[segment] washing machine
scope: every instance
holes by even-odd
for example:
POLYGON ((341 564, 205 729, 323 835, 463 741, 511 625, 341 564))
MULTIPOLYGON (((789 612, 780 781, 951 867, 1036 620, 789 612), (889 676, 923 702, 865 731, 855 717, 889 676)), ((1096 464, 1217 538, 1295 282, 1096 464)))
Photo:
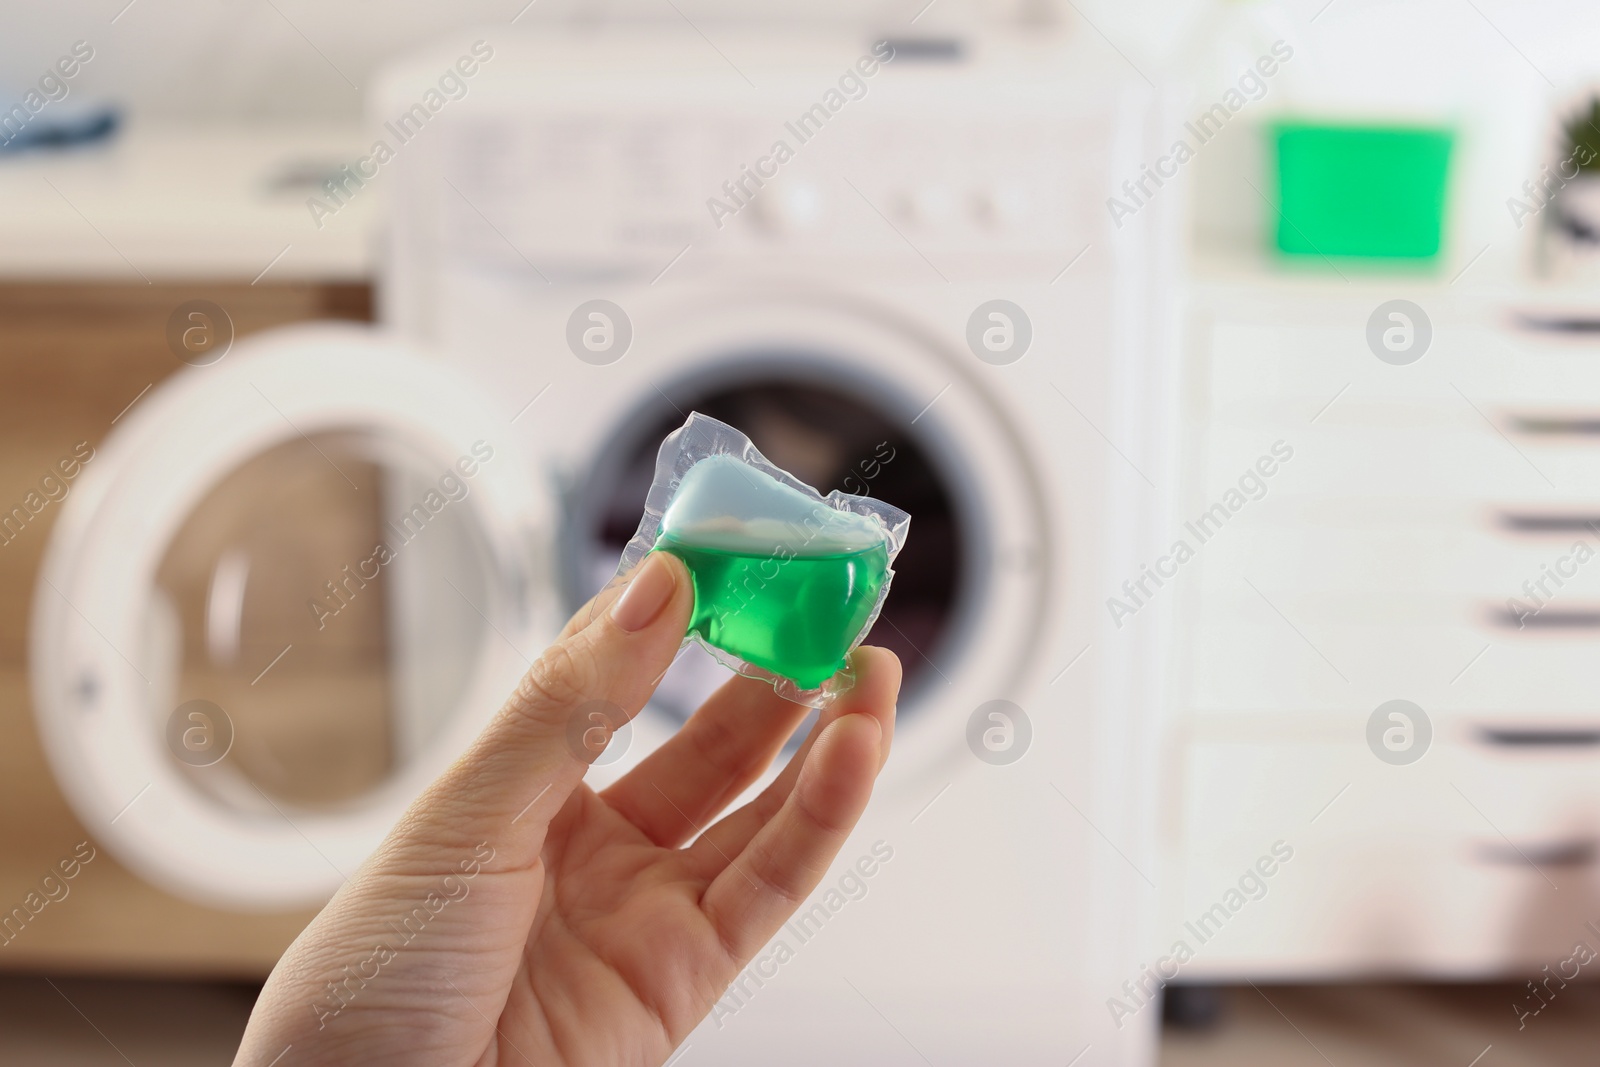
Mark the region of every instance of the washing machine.
MULTIPOLYGON (((357 194, 388 197, 381 331, 316 326, 255 337, 153 393, 104 444, 67 503, 42 576, 33 661, 43 737, 62 785, 88 828, 134 870, 182 895, 247 910, 322 899, 348 877, 419 788, 461 750, 573 608, 605 582, 638 518, 660 439, 694 410, 739 425, 772 460, 813 485, 881 496, 914 515, 891 595, 870 640, 896 650, 906 668, 894 751, 868 812, 818 889, 684 1044, 683 1063, 1149 1063, 1158 1013, 1151 991, 1127 1012, 1159 893, 1153 793, 1167 626, 1159 597, 1131 621, 1106 610, 1107 577, 1134 577, 1169 524, 1176 442, 1170 311, 1174 206, 1153 200, 1119 227, 1103 197, 1146 159, 1161 100, 1098 37, 1040 29, 961 36, 704 32, 686 27, 473 36, 394 65, 369 96, 375 152, 327 190, 330 208, 357 194)), ((598 788, 669 737, 722 673, 691 648, 590 772, 598 788)))

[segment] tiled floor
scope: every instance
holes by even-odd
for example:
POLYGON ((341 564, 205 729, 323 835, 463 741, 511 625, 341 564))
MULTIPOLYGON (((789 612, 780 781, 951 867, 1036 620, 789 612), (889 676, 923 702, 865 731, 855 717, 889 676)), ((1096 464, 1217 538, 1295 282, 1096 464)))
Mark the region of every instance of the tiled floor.
MULTIPOLYGON (((1223 1015, 1214 1027, 1199 1031, 1167 1029, 1159 1067, 1586 1067, 1600 1062, 1600 982, 1560 989, 1547 1007, 1519 1030, 1513 1004, 1526 1004, 1520 986, 1377 985, 1236 987, 1225 991, 1223 1015)), ((229 1063, 255 994, 251 987, 233 985, 0 977, 0 1064, 25 1064, 31 1067, 146 1067, 213 1067, 229 1063)))

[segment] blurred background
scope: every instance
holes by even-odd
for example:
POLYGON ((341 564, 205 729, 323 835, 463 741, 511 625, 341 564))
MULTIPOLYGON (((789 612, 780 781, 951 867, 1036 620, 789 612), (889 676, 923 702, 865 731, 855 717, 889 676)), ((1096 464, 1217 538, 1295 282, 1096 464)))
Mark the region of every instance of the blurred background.
MULTIPOLYGON (((229 1063, 258 988, 282 951, 418 792, 473 736, 565 617, 608 580, 639 519, 660 440, 695 409, 740 427, 776 463, 816 487, 879 496, 914 516, 875 642, 907 665, 896 756, 839 869, 887 842, 894 857, 776 972, 721 1003, 674 1063, 1581 1064, 1600 1035, 1600 712, 1592 679, 1600 593, 1600 9, 1571 0, 894 0, 890 2, 475 0, 454 5, 73 0, 7 10, 0 62, 0 772, 0 1061, 36 1064, 229 1063)), ((659 745, 726 673, 691 647, 590 773, 601 784, 659 745)))

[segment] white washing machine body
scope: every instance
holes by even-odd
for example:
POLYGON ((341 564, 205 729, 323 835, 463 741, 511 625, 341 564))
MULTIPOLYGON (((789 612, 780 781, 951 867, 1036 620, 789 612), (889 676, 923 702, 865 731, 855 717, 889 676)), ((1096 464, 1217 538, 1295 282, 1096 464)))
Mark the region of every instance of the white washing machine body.
MULTIPOLYGON (((1156 1020, 1141 952, 1159 876, 1151 849, 1166 610, 1159 597, 1131 621, 1108 612, 1105 593, 1138 568, 1165 529, 1175 441, 1172 319, 1154 296, 1172 275, 1176 205, 1155 200, 1119 227, 1105 208, 1104 193, 1138 172, 1163 103, 1117 58, 1086 39, 901 43, 816 132, 795 122, 875 48, 871 38, 784 42, 719 36, 720 58, 692 33, 680 40, 606 37, 502 44, 450 121, 398 163, 385 314, 399 329, 494 386, 499 413, 569 517, 555 551, 568 575, 582 575, 590 488, 615 481, 610 456, 647 447, 706 399, 749 386, 836 390, 909 434, 954 491, 964 543, 954 621, 928 646, 913 644, 895 749, 868 815, 803 913, 813 920, 785 928, 690 1040, 700 1062, 809 1063, 842 1053, 859 1062, 1136 1063, 1152 1058, 1156 1020), (982 329, 1026 322, 1031 338, 1009 351, 985 350, 982 329), (997 299, 1022 311, 989 318, 997 299)), ((373 117, 400 112, 440 63, 437 57, 391 71, 373 117)), ((641 715, 628 754, 596 773, 601 781, 623 772, 676 727, 675 714, 641 715)))

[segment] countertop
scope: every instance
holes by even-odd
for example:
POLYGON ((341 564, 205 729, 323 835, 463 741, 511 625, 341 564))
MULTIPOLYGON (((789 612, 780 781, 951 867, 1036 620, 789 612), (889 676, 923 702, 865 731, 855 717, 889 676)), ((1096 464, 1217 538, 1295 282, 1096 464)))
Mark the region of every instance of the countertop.
POLYGON ((338 125, 226 124, 131 122, 104 145, 0 155, 0 200, 7 208, 0 232, 0 280, 109 282, 152 284, 165 280, 350 282, 371 279, 377 222, 384 193, 382 174, 357 191, 319 227, 307 203, 327 174, 359 155, 365 139, 358 127, 338 125))

